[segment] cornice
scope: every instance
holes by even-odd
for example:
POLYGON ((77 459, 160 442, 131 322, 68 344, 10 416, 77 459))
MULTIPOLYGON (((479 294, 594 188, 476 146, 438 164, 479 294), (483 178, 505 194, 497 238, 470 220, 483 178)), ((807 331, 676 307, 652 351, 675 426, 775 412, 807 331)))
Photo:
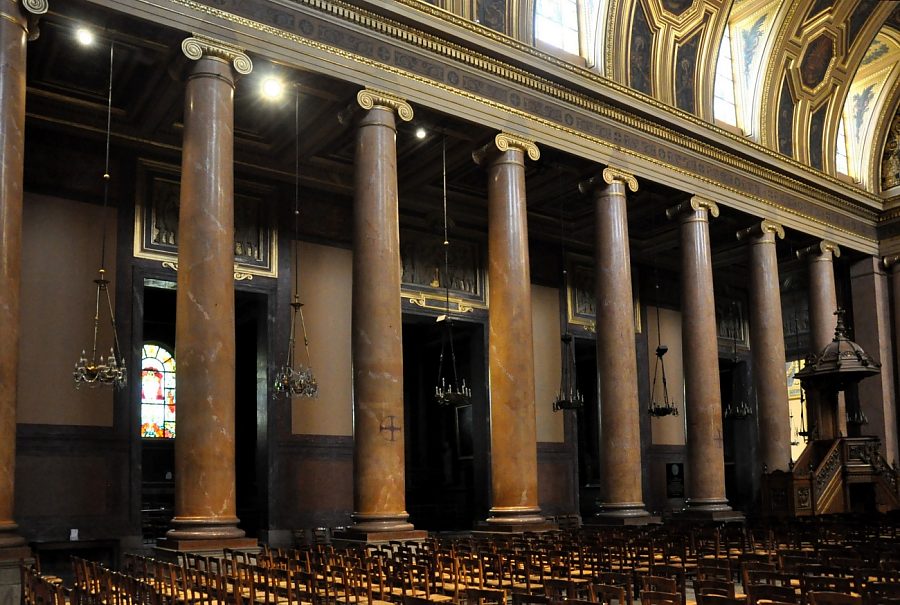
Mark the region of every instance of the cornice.
MULTIPOLYGON (((864 198, 872 205, 880 204, 880 197, 868 191, 849 185, 843 181, 825 173, 814 170, 802 163, 753 141, 680 109, 637 91, 584 67, 575 64, 470 21, 449 13, 420 0, 390 0, 391 4, 401 5, 420 13, 448 22, 472 34, 551 65, 581 79, 586 80, 584 84, 572 82, 574 86, 583 86, 594 91, 598 85, 608 93, 624 96, 629 104, 645 105, 651 114, 665 114, 666 118, 676 117, 693 130, 705 131, 711 136, 726 138, 728 147, 744 147, 750 152, 761 155, 774 165, 783 164, 812 178, 826 182, 831 190, 836 190, 851 198, 864 198)), ((460 47, 413 28, 411 33, 470 55, 475 58, 493 62, 504 68, 518 71, 552 87, 558 86, 556 82, 494 59, 465 47, 460 47)), ((293 0, 297 3, 314 5, 321 10, 330 10, 322 5, 332 5, 330 12, 334 13, 338 6, 365 14, 369 17, 385 19, 384 24, 406 28, 410 27, 339 0, 293 0)), ((382 5, 381 0, 366 0, 367 5, 382 5)), ((578 94, 582 93, 560 87, 560 90, 578 94)), ((721 152, 720 148, 714 145, 708 145, 712 150, 721 152)), ((795 178, 790 181, 809 187, 795 178)), ((823 189, 811 188, 821 195, 823 189)), ((454 53, 452 57, 456 59, 464 59, 454 53)), ((340 10, 341 16, 345 15, 345 10, 340 10)), ((848 203, 838 198, 838 203, 848 203)), ((401 36, 405 41, 409 41, 406 36, 401 36)), ((747 160, 738 160, 745 165, 747 160)))
MULTIPOLYGON (((442 94, 464 98, 490 109, 523 118, 528 132, 539 126, 549 132, 562 134, 584 148, 598 148, 617 155, 629 167, 631 157, 699 184, 704 184, 761 207, 760 213, 774 213, 779 217, 793 216, 822 231, 845 235, 865 246, 872 246, 876 240, 860 231, 834 223, 832 218, 803 210, 793 201, 793 207, 777 202, 780 190, 835 216, 853 217, 862 226, 873 226, 878 215, 874 209, 831 195, 827 191, 720 149, 672 128, 611 105, 592 96, 559 85, 545 78, 411 28, 338 0, 267 0, 266 4, 313 16, 309 9, 326 14, 326 21, 347 23, 348 32, 366 32, 375 39, 399 41, 398 45, 448 59, 493 80, 504 80, 510 84, 510 96, 518 97, 524 89, 536 93, 535 98, 570 112, 577 118, 579 111, 599 123, 607 123, 626 133, 633 132, 698 160, 744 176, 752 184, 758 183, 771 190, 763 197, 747 190, 744 185, 721 180, 668 163, 665 158, 623 146, 615 140, 600 137, 586 130, 577 130, 533 112, 471 92, 453 82, 445 82, 394 65, 379 57, 368 57, 310 37, 272 25, 253 20, 194 0, 92 0, 100 3, 153 5, 167 12, 183 16, 183 23, 195 19, 208 20, 212 28, 226 28, 239 38, 258 33, 260 43, 267 37, 285 40, 284 48, 303 48, 336 64, 345 61, 359 69, 381 74, 380 79, 390 82, 400 78, 426 86, 442 94)), ((586 70, 580 70, 601 88, 625 91, 622 87, 586 70)), ((580 69, 546 55, 546 61, 553 61, 574 73, 580 69)), ((660 108, 677 116, 683 113, 658 103, 660 108)), ((646 101, 647 97, 631 92, 631 98, 646 101)), ((492 32, 491 37, 504 40, 508 37, 492 32)), ((456 70, 448 61, 448 71, 456 70)))

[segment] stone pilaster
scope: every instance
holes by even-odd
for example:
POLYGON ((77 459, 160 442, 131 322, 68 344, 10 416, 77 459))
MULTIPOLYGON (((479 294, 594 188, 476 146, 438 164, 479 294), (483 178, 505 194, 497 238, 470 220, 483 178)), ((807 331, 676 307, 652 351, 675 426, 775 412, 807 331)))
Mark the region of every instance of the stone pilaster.
POLYGON ((784 230, 780 224, 764 220, 737 233, 737 239, 747 242, 749 250, 749 290, 750 306, 749 313, 750 337, 753 377, 757 399, 757 413, 761 462, 769 472, 777 470, 787 471, 791 462, 790 441, 790 413, 785 382, 785 352, 776 243, 776 238, 784 239, 784 230))
POLYGON ((595 265, 596 325, 603 328, 597 330, 596 348, 599 389, 601 435, 600 440, 601 509, 595 520, 602 523, 639 524, 657 520, 644 509, 642 485, 641 444, 633 298, 627 216, 627 189, 636 192, 639 184, 633 175, 608 166, 601 175, 578 185, 582 193, 590 193, 595 203, 595 265))
POLYGON ((720 211, 714 201, 696 196, 666 211, 669 219, 678 218, 680 225, 683 357, 685 388, 685 408, 687 431, 687 480, 688 486, 687 513, 699 517, 714 519, 731 518, 740 515, 733 512, 728 504, 725 493, 722 417, 718 359, 718 349, 709 230, 709 216, 717 217, 720 211))
POLYGON ((525 156, 536 161, 540 157, 535 143, 501 132, 493 142, 473 153, 473 159, 488 170, 488 275, 491 292, 491 307, 489 317, 489 365, 490 371, 492 504, 487 524, 497 529, 526 529, 544 523, 538 503, 533 338, 525 180, 525 156))
MULTIPOLYGON (((797 257, 808 259, 809 292, 810 353, 819 354, 833 340, 837 319, 835 314, 838 305, 835 285, 833 259, 840 256, 841 252, 837 244, 826 239, 797 252, 797 257)), ((846 434, 846 418, 843 393, 838 398, 832 393, 819 392, 809 388, 807 400, 808 418, 814 422, 813 439, 832 439, 846 434)))
POLYGON ((16 446, 17 377, 19 357, 24 145, 26 82, 26 41, 35 36, 34 19, 48 10, 47 0, 0 0, 0 331, 4 344, 0 354, 0 433, 4 436, 0 441, 0 559, 27 557, 30 552, 23 538, 17 534, 18 527, 14 519, 16 446))
POLYGON ((252 62, 241 50, 221 42, 195 35, 183 41, 182 51, 195 62, 186 84, 179 223, 176 339, 178 420, 178 437, 175 442, 175 517, 161 547, 183 550, 213 550, 218 548, 255 546, 256 540, 245 538, 236 515, 235 482, 235 412, 234 221, 233 150, 233 99, 236 76, 251 72, 252 62))

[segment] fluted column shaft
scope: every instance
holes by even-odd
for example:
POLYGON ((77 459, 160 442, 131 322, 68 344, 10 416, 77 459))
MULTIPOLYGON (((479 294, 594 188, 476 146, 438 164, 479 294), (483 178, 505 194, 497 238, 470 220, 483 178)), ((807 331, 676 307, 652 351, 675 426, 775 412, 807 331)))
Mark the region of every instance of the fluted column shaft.
POLYGON ((525 153, 535 160, 540 156, 535 144, 500 133, 494 142, 475 154, 475 159, 488 169, 488 275, 491 293, 491 311, 489 315, 489 364, 490 376, 492 505, 487 523, 517 525, 542 522, 538 500, 533 337, 525 182, 525 153))
POLYGON ((596 343, 600 401, 601 435, 600 441, 601 517, 639 517, 648 516, 643 504, 642 487, 641 450, 634 314, 626 202, 626 185, 636 192, 637 182, 633 176, 608 167, 602 174, 602 179, 595 178, 581 185, 582 191, 591 190, 595 200, 595 281, 597 338, 596 343))
POLYGON ((412 111, 406 103, 381 93, 364 89, 357 98, 366 111, 358 125, 355 156, 355 191, 354 206, 352 310, 352 344, 354 395, 354 532, 404 531, 413 529, 405 509, 405 471, 402 337, 395 108, 403 119, 411 119, 412 111))
MULTIPOLYGON (((840 257, 840 248, 832 242, 825 240, 799 253, 806 254, 808 261, 810 342, 810 351, 815 354, 821 353, 825 346, 833 340, 837 321, 835 313, 838 305, 835 286, 833 257, 840 257)), ((842 434, 846 436, 846 416, 843 409, 843 396, 811 390, 807 399, 809 409, 809 417, 814 420, 819 439, 832 439, 842 434)))
POLYGON ((21 271, 24 145, 26 82, 26 46, 28 35, 28 22, 19 0, 0 0, 0 332, 4 345, 0 351, 0 433, 4 436, 0 441, 0 558, 4 549, 24 545, 24 539, 16 534, 17 525, 14 520, 16 438, 17 376, 19 357, 21 271))
POLYGON ((696 197, 668 211, 670 218, 678 217, 680 222, 681 266, 681 300, 687 441, 688 509, 698 512, 730 511, 725 494, 723 441, 720 384, 718 366, 718 349, 709 230, 709 215, 718 216, 718 208, 715 203, 696 197))
POLYGON ((183 546, 192 541, 224 541, 242 538, 245 533, 237 527, 235 491, 235 390, 234 245, 233 117, 235 70, 244 64, 236 54, 233 58, 214 42, 191 37, 183 43, 184 52, 196 61, 186 84, 179 224, 176 339, 178 420, 178 434, 175 444, 175 516, 166 538, 183 546))
POLYGON ((791 460, 790 443, 790 413, 785 385, 785 352, 776 243, 776 237, 784 238, 784 229, 779 225, 766 220, 738 234, 738 238, 747 240, 749 248, 750 341, 753 376, 757 399, 757 411, 761 460, 769 472, 777 470, 787 471, 791 460))

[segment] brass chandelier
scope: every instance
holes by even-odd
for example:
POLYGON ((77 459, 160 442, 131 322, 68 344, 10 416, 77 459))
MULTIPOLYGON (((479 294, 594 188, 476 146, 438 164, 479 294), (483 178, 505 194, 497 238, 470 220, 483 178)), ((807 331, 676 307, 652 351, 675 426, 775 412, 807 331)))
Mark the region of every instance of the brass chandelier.
POLYGON ((300 152, 299 129, 299 90, 295 87, 295 144, 294 217, 294 290, 291 304, 291 328, 286 363, 278 370, 273 386, 274 394, 286 397, 299 397, 316 398, 318 394, 318 383, 312 369, 309 348, 309 340, 303 316, 299 293, 299 260, 298 256, 299 228, 300 152), (306 360, 306 365, 296 363, 295 353, 296 331, 298 319, 302 333, 306 360))
POLYGON ((127 368, 120 350, 114 314, 108 287, 110 282, 106 277, 105 263, 106 243, 106 221, 110 178, 109 169, 114 50, 114 41, 110 45, 105 163, 103 178, 104 187, 103 196, 100 265, 98 278, 93 280, 96 286, 95 312, 93 322, 93 336, 90 359, 84 349, 73 371, 74 386, 78 388, 84 385, 91 387, 106 386, 124 387, 127 382, 127 368), (112 331, 113 343, 108 358, 97 354, 97 345, 100 332, 101 298, 105 299, 112 331))

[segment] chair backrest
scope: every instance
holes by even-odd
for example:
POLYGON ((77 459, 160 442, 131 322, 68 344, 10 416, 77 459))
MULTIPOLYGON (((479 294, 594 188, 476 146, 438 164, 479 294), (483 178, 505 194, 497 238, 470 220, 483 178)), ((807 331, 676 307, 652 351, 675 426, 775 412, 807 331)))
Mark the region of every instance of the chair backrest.
POLYGON ((747 605, 747 597, 737 598, 712 593, 696 594, 695 596, 697 605, 747 605))
POLYGON ((791 586, 783 586, 768 584, 755 584, 745 588, 748 598, 748 605, 755 605, 759 600, 786 602, 789 603, 800 603, 796 591, 791 586))
POLYGON ((704 594, 717 594, 731 598, 735 598, 735 587, 733 582, 729 580, 713 579, 698 579, 694 580, 694 591, 695 595, 704 594))
POLYGON ((677 579, 653 575, 644 575, 640 577, 641 591, 672 593, 679 593, 679 587, 677 579))
POLYGON ((623 587, 604 584, 590 583, 590 590, 591 600, 596 603, 607 605, 627 605, 626 592, 623 587))
POLYGON ((618 586, 625 590, 625 598, 628 605, 633 605, 634 598, 634 581, 633 577, 630 573, 622 572, 594 572, 594 581, 600 584, 618 586))
POLYGON ((467 603, 471 605, 473 603, 480 605, 490 604, 495 605, 505 605, 506 597, 506 591, 501 589, 496 589, 476 587, 470 587, 466 589, 467 603))
POLYGON ((549 605, 550 599, 545 595, 538 595, 519 592, 512 592, 512 605, 549 605))
POLYGON ((681 605, 681 594, 663 591, 643 590, 640 593, 640 600, 642 605, 681 605))
POLYGON ((807 594, 810 605, 862 605, 862 597, 859 595, 852 595, 847 593, 830 591, 812 591, 807 594))

